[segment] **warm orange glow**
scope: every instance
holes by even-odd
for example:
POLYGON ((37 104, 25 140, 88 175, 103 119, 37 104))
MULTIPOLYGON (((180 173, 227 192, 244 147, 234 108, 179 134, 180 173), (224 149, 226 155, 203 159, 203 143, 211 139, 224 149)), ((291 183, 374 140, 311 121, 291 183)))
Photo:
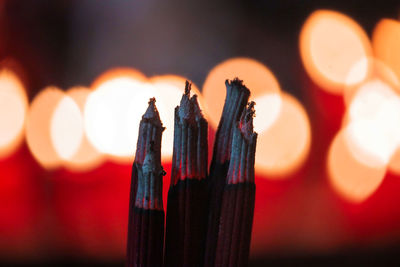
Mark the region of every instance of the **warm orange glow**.
POLYGON ((64 96, 59 102, 53 113, 50 126, 50 131, 52 143, 57 153, 63 160, 67 160, 73 157, 79 148, 83 135, 82 119, 79 108, 75 102, 72 98, 68 96, 64 96))
POLYGON ((391 172, 397 175, 400 175, 400 151, 399 146, 394 154, 393 154, 391 159, 390 160, 388 168, 391 172))
POLYGON ((337 193, 346 199, 352 202, 360 202, 364 200, 374 193, 374 192, 379 186, 385 176, 386 168, 385 166, 373 167, 374 166, 365 165, 356 159, 348 146, 349 142, 345 140, 346 138, 345 130, 338 133, 330 147, 328 156, 327 167, 331 184, 337 193))
MULTIPOLYGON (((349 17, 338 12, 326 10, 318 10, 310 15, 303 26, 300 35, 300 52, 303 63, 308 74, 317 85, 331 93, 336 94, 342 94, 348 73, 353 65, 362 59, 371 56, 372 50, 368 37, 363 29, 353 20, 349 17)), ((346 81, 354 84, 363 80, 367 74, 368 69, 368 65, 363 65, 357 74, 352 80, 346 81)))
POLYGON ((232 58, 221 63, 214 67, 209 73, 204 83, 202 92, 204 97, 206 110, 209 116, 209 124, 216 129, 218 125, 224 103, 226 93, 225 80, 237 77, 245 82, 244 83, 251 91, 251 98, 255 99, 259 96, 269 93, 278 93, 280 90, 280 86, 273 73, 263 64, 253 59, 247 58, 232 58))
POLYGON ((0 158, 6 157, 14 151, 22 141, 23 133, 28 102, 24 86, 23 85, 15 73, 6 69, 1 69, 0 72, 0 158))
POLYGON ((254 119, 254 129, 259 135, 266 131, 275 123, 279 116, 282 108, 282 100, 281 93, 267 93, 269 94, 261 95, 254 99, 256 106, 256 115, 254 119))
POLYGON ((67 94, 59 103, 53 115, 51 130, 53 144, 59 156, 64 160, 63 165, 67 168, 74 171, 86 171, 95 168, 101 163, 103 158, 101 153, 100 153, 90 144, 84 131, 83 116, 84 107, 87 99, 91 91, 87 88, 83 87, 76 87, 67 91, 67 94))
POLYGON ((153 87, 136 76, 130 76, 125 73, 121 73, 121 75, 113 75, 109 80, 102 80, 102 83, 95 83, 94 91, 89 96, 85 107, 84 116, 85 131, 90 141, 97 150, 109 155, 114 159, 121 160, 131 160, 135 151, 137 139, 139 122, 148 105, 147 103, 150 98, 155 96, 155 92, 153 87))
POLYGON ((115 78, 122 77, 129 77, 136 80, 144 82, 147 81, 147 78, 143 73, 136 69, 124 67, 118 67, 120 68, 115 68, 108 70, 101 74, 92 82, 91 87, 92 89, 97 88, 102 84, 106 82, 115 78))
MULTIPOLYGON (((174 111, 176 106, 179 105, 181 99, 184 92, 186 78, 174 75, 153 76, 150 80, 154 87, 156 91, 156 96, 157 100, 156 104, 160 113, 160 117, 163 123, 164 127, 167 127, 163 133, 162 142, 162 151, 163 161, 171 161, 172 159, 173 146, 174 126, 174 111)), ((201 108, 203 109, 202 104, 202 96, 199 91, 196 85, 192 84, 192 89, 191 94, 198 94, 198 100, 201 108)))
POLYGON ((373 32, 372 39, 372 44, 375 56, 387 64, 397 75, 400 80, 400 77, 400 22, 395 20, 389 19, 382 19, 376 26, 373 32))
MULTIPOLYGON (((297 170, 302 164, 308 155, 311 139, 311 131, 308 116, 303 106, 292 96, 282 92, 282 98, 281 109, 275 122, 264 132, 259 134, 257 142, 256 161, 256 171, 268 176, 282 179, 289 174, 297 170)), ((256 109, 256 116, 264 116, 259 109, 256 109)))
POLYGON ((380 80, 385 83, 389 85, 394 91, 400 92, 400 80, 392 70, 386 64, 381 61, 374 58, 364 58, 352 66, 348 74, 346 82, 346 88, 344 94, 344 98, 346 106, 350 104, 354 96, 357 92, 363 85, 376 80, 380 80), (360 83, 353 83, 350 81, 354 81, 361 71, 362 73, 365 68, 367 65, 367 74, 364 78, 360 83))
POLYGON ((389 85, 379 80, 373 80, 365 83, 360 86, 353 98, 346 115, 346 132, 349 142, 348 146, 357 160, 366 165, 374 167, 379 166, 386 166, 400 143, 400 98, 392 89, 389 85))
POLYGON ((28 112, 26 128, 26 140, 31 152, 37 161, 45 168, 55 168, 61 163, 61 159, 53 146, 50 131, 50 127, 53 114, 58 105, 65 95, 63 91, 53 87, 48 87, 39 93, 32 102, 28 112))

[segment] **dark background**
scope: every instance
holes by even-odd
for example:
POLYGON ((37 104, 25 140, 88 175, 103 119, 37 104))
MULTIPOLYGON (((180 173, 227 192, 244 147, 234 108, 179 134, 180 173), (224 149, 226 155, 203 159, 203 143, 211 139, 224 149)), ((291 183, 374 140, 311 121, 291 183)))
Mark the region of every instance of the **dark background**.
MULTIPOLYGON (((188 77, 201 88, 209 70, 223 60, 233 57, 249 57, 259 60, 270 68, 276 76, 284 90, 293 94, 308 108, 308 96, 303 89, 305 73, 300 60, 298 49, 298 37, 302 24, 310 13, 317 9, 332 9, 349 15, 361 25, 369 35, 377 22, 383 17, 398 19, 400 15, 400 1, 336 1, 264 0, 230 1, 158 1, 154 0, 138 1, 119 0, 111 1, 105 0, 47 1, 43 0, 21 1, 0 1, 0 58, 13 58, 22 66, 30 100, 45 86, 56 85, 64 89, 77 85, 88 85, 101 73, 116 66, 127 66, 139 69, 148 76, 171 73, 188 77)), ((373 249, 351 249, 327 254, 275 255, 268 254, 263 258, 253 260, 251 266, 278 265, 304 266, 313 265, 375 265, 380 266, 394 263, 400 255, 399 245, 396 243, 388 247, 377 246, 373 249)), ((111 262, 105 263, 76 259, 57 258, 35 264, 59 266, 65 265, 84 266, 122 266, 123 262, 111 262)))

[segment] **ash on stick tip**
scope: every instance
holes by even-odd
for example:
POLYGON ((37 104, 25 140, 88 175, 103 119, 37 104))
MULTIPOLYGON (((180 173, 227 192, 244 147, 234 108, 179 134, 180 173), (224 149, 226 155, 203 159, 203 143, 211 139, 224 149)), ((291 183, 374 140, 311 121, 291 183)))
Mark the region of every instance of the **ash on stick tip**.
POLYGON ((151 141, 149 145, 149 148, 145 157, 143 164, 143 170, 145 170, 149 172, 159 173, 163 175, 165 175, 165 172, 161 166, 161 162, 157 162, 156 156, 155 156, 158 151, 157 147, 155 145, 154 141, 151 141))
POLYGON ((147 109, 143 117, 147 119, 154 118, 159 118, 159 114, 156 105, 155 106, 156 99, 153 97, 152 99, 151 97, 148 103, 149 104, 147 109))
MULTIPOLYGON (((154 97, 152 99, 151 97, 148 103, 149 104, 147 109, 143 116, 142 115, 142 119, 148 120, 159 125, 161 128, 162 126, 162 122, 161 122, 159 113, 157 108, 155 104, 156 100, 154 97)), ((164 128, 163 129, 164 131, 164 128)))
POLYGON ((179 109, 179 116, 181 119, 182 120, 184 119, 189 120, 192 118, 193 114, 193 106, 191 102, 190 97, 191 83, 190 83, 187 81, 186 80, 185 92, 182 97, 180 102, 179 109))
POLYGON ((248 106, 243 110, 239 124, 239 127, 241 131, 245 136, 247 138, 249 138, 253 133, 253 119, 255 116, 255 108, 254 110, 255 103, 256 102, 252 101, 246 105, 248 106))

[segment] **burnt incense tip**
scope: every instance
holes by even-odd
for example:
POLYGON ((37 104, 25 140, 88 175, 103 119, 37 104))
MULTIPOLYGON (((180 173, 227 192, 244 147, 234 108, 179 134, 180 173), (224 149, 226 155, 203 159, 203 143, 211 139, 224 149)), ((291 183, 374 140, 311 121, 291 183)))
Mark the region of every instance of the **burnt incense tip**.
POLYGON ((235 79, 229 81, 228 78, 225 82, 226 85, 231 85, 242 86, 246 86, 243 84, 243 80, 241 80, 237 77, 233 78, 235 79))
POLYGON ((243 80, 241 80, 237 77, 236 77, 232 80, 228 80, 228 78, 225 82, 225 84, 227 88, 236 89, 240 91, 243 91, 246 95, 250 95, 250 90, 244 85, 243 80))
POLYGON ((190 97, 191 85, 192 85, 191 82, 190 82, 187 80, 186 79, 185 86, 185 92, 184 94, 189 97, 190 97))
POLYGON ((189 87, 185 88, 185 92, 182 97, 178 109, 178 114, 181 120, 191 120, 193 116, 193 106, 192 102, 190 98, 190 85, 189 87))
POLYGON ((248 139, 253 135, 254 131, 253 123, 253 119, 255 116, 255 108, 254 110, 255 103, 256 102, 252 101, 246 105, 248 106, 243 110, 240 120, 239 124, 239 128, 243 135, 248 139))
POLYGON ((143 118, 147 119, 158 118, 159 120, 159 113, 155 104, 156 100, 154 97, 152 99, 151 97, 148 103, 148 107, 146 111, 143 116, 143 118))
POLYGON ((195 95, 197 94, 193 95, 191 99, 190 98, 193 108, 194 116, 197 121, 203 119, 204 117, 202 113, 202 111, 199 105, 197 97, 199 96, 195 95))

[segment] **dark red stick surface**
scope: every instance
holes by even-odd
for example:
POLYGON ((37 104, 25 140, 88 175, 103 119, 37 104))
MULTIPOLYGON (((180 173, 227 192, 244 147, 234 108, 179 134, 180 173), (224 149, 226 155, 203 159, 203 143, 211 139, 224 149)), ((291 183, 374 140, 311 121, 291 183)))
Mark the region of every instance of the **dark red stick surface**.
POLYGON ((208 152, 207 139, 208 126, 200 111, 197 101, 196 96, 190 97, 190 84, 187 82, 185 93, 182 98, 180 105, 175 111, 174 148, 172 168, 171 183, 168 195, 168 201, 166 227, 166 235, 165 266, 203 266, 207 213, 207 189, 206 185, 207 167, 207 156, 208 152))
POLYGON ((222 114, 215 138, 213 154, 208 182, 209 192, 209 199, 208 208, 209 212, 208 217, 206 242, 205 257, 205 266, 214 266, 214 264, 216 253, 217 239, 219 228, 219 219, 221 214, 221 210, 223 190, 226 183, 227 173, 231 155, 232 133, 233 128, 239 120, 242 112, 245 107, 251 92, 243 85, 242 81, 236 78, 230 82, 226 81, 227 93, 222 114))
POLYGON ((139 128, 139 132, 135 160, 132 167, 128 228, 127 251, 127 266, 161 266, 163 256, 164 214, 162 202, 162 179, 163 171, 161 165, 161 139, 164 128, 160 120, 159 114, 155 106, 155 99, 151 99, 147 110, 143 116, 139 128))

